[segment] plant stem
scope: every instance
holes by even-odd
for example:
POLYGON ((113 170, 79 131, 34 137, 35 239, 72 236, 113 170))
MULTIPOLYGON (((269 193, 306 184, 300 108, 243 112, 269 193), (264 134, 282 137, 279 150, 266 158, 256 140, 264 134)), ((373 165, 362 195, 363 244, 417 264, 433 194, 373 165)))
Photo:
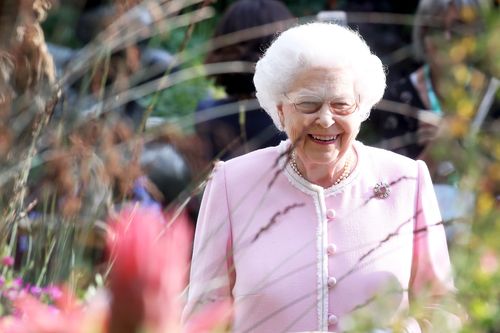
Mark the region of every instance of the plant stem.
POLYGON ((37 285, 39 287, 42 283, 44 276, 46 275, 47 269, 51 256, 56 244, 56 242, 55 238, 53 238, 50 246, 49 251, 45 258, 44 264, 41 271, 36 283, 36 287, 37 285))

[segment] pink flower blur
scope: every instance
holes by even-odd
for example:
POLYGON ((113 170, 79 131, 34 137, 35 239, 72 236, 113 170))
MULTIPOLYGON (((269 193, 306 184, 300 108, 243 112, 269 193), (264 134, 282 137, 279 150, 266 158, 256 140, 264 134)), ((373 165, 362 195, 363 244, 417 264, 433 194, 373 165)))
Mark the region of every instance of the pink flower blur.
POLYGON ((9 267, 13 266, 15 262, 14 258, 10 256, 4 256, 1 261, 2 265, 9 267))
POLYGON ((137 205, 126 208, 110 221, 112 231, 108 240, 108 246, 111 256, 112 269, 110 275, 110 289, 112 297, 110 324, 110 333, 118 333, 132 332, 142 327, 153 332, 180 332, 180 317, 182 305, 179 295, 187 283, 188 266, 191 246, 192 232, 186 215, 182 215, 169 225, 163 215, 158 210, 151 210, 137 205))
POLYGON ((491 274, 495 273, 498 269, 499 267, 499 263, 496 255, 493 251, 489 250, 490 251, 487 251, 481 256, 480 261, 480 266, 482 271, 487 274, 491 274))
POLYGON ((0 333, 132 333, 143 331, 150 333, 197 333, 210 332, 215 328, 219 332, 226 327, 230 316, 230 306, 228 302, 210 304, 183 327, 181 323, 182 300, 181 294, 186 285, 191 250, 192 230, 187 214, 183 213, 173 220, 170 214, 163 215, 160 211, 137 206, 129 206, 108 221, 110 228, 108 240, 109 261, 112 266, 108 279, 109 293, 101 291, 84 306, 79 303, 71 294, 56 286, 49 286, 40 290, 45 294, 51 295, 55 306, 44 304, 23 289, 12 289, 18 294, 13 298, 15 315, 0 317, 0 333))
POLYGON ((82 307, 76 305, 73 299, 68 295, 63 303, 56 307, 44 304, 34 297, 25 293, 15 299, 16 316, 4 317, 0 322, 0 332, 5 333, 77 333, 81 332, 80 328, 82 319, 84 314, 82 307))

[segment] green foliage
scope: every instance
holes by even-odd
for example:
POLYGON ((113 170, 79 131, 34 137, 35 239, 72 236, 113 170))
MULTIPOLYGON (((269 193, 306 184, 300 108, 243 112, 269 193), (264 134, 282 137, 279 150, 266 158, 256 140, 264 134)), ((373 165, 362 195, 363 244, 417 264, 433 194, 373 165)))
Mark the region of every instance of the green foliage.
POLYGON ((314 16, 320 11, 325 9, 326 1, 322 0, 286 0, 282 2, 284 2, 288 7, 293 14, 298 17, 310 16, 314 16))
MULTIPOLYGON (((195 26, 190 36, 189 27, 175 29, 167 34, 161 35, 154 38, 150 41, 150 46, 163 48, 175 55, 184 48, 184 54, 190 61, 182 63, 180 67, 173 68, 171 72, 187 69, 193 69, 199 72, 199 76, 191 80, 185 81, 141 99, 140 104, 145 107, 153 106, 153 110, 150 116, 163 118, 169 122, 175 122, 182 120, 184 124, 188 123, 187 130, 192 132, 193 115, 199 101, 208 95, 213 86, 212 81, 204 75, 202 69, 196 69, 202 65, 204 60, 205 54, 195 51, 197 47, 209 40, 213 34, 213 30, 215 29, 216 19, 211 19, 199 23, 195 26)), ((181 62, 186 58, 180 58, 181 62)), ((165 73, 167 77, 169 73, 165 73)))
POLYGON ((445 83, 446 99, 447 113, 444 118, 443 133, 433 142, 432 151, 433 159, 452 161, 456 168, 457 184, 460 189, 474 194, 476 204, 463 221, 459 221, 463 227, 451 244, 450 253, 454 266, 458 300, 468 314, 468 319, 465 323, 462 333, 500 332, 500 264, 499 260, 500 246, 498 240, 500 233, 500 208, 498 204, 498 196, 500 189, 500 134, 498 130, 499 120, 489 116, 477 134, 473 131, 471 125, 476 114, 479 103, 489 82, 489 75, 498 75, 498 52, 492 51, 499 48, 498 28, 499 24, 497 11, 492 10, 483 12, 485 20, 484 32, 477 36, 466 36, 458 39, 450 46, 442 49, 442 54, 450 58, 450 76, 445 83), (475 69, 471 69, 470 63, 475 65, 475 69))
MULTIPOLYGON (((219 16, 215 15, 213 18, 197 23, 194 27, 190 36, 189 33, 190 28, 184 27, 175 29, 167 33, 156 36, 151 39, 149 45, 153 47, 159 47, 169 51, 173 54, 176 54, 187 40, 186 49, 191 50, 195 47, 209 40, 213 35, 219 16)), ((204 54, 200 53, 196 53, 194 59, 199 62, 203 60, 204 54)))
POLYGON ((78 48, 83 46, 76 37, 75 30, 79 15, 80 15, 80 10, 76 7, 65 4, 61 4, 58 9, 50 12, 47 20, 43 23, 43 27, 47 41, 59 45, 61 45, 72 48, 78 48))
MULTIPOLYGON (((194 79, 177 84, 173 87, 164 90, 159 93, 151 115, 150 116, 162 118, 169 122, 176 122, 180 121, 184 124, 188 124, 187 128, 188 132, 193 130, 193 115, 197 105, 200 100, 207 96, 209 90, 212 82, 205 77, 200 76, 194 79)), ((140 102, 144 107, 149 107, 155 99, 153 94, 142 99, 140 102)))

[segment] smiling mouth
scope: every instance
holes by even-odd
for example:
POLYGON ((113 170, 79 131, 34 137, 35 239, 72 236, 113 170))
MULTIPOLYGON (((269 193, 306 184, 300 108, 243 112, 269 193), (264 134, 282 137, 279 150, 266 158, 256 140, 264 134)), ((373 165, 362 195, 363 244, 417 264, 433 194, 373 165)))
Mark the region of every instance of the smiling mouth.
POLYGON ((329 144, 334 143, 339 136, 338 134, 333 136, 320 136, 316 135, 308 134, 308 136, 312 141, 323 144, 329 144))

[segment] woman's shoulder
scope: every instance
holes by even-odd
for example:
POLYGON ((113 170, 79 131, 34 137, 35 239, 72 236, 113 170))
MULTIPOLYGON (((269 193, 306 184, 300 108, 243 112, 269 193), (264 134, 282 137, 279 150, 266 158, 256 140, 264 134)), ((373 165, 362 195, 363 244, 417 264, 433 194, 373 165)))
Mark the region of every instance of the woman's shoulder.
POLYGON ((286 151, 287 143, 286 141, 282 141, 279 145, 272 147, 262 148, 240 156, 236 157, 224 162, 220 162, 216 169, 223 170, 223 172, 226 184, 231 184, 237 186, 243 186, 245 183, 253 186, 258 182, 267 182, 280 171, 284 160, 282 157, 286 151))
POLYGON ((262 148, 231 159, 222 163, 225 169, 226 177, 229 175, 231 176, 240 178, 245 177, 253 177, 270 172, 279 168, 285 151, 286 151, 286 142, 282 141, 279 145, 271 147, 262 148))
POLYGON ((367 146, 360 143, 358 147, 363 158, 365 167, 371 170, 380 170, 387 173, 391 173, 395 174, 400 173, 416 173, 418 169, 418 162, 415 160, 403 155, 381 148, 371 146, 367 146))
MULTIPOLYGON (((279 177, 282 164, 280 160, 281 152, 284 141, 280 145, 261 149, 236 157, 227 161, 217 163, 211 178, 216 184, 223 184, 229 196, 233 198, 239 197, 243 193, 249 194, 250 193, 256 194, 266 190, 271 182, 279 177)), ((244 199, 249 201, 249 198, 244 199)))

